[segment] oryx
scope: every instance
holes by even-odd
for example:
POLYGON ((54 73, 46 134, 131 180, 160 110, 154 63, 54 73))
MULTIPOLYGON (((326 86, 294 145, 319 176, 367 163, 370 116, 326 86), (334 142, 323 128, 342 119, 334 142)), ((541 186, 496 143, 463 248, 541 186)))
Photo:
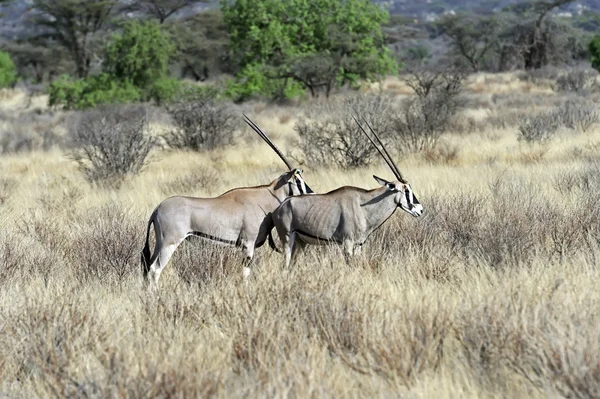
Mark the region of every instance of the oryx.
POLYGON ((408 183, 403 177, 379 138, 365 119, 368 126, 382 148, 383 153, 355 117, 354 119, 362 131, 376 148, 394 174, 397 180, 391 182, 376 176, 372 176, 382 187, 371 190, 348 186, 342 187, 327 193, 289 198, 272 213, 272 220, 282 243, 285 255, 285 265, 289 266, 298 245, 335 243, 343 245, 345 256, 353 255, 355 247, 361 247, 371 233, 383 224, 393 213, 399 207, 416 217, 422 215, 423 209, 408 183))
MULTIPOLYGON (((289 170, 267 185, 235 188, 215 198, 202 198, 178 196, 168 198, 159 204, 152 213, 148 223, 146 240, 142 253, 142 266, 144 275, 150 284, 149 288, 157 288, 159 277, 175 250, 183 240, 190 236, 196 236, 221 244, 241 247, 248 262, 252 260, 256 248, 261 246, 269 236, 273 226, 265 220, 289 196, 313 193, 303 180, 301 169, 294 168, 268 137, 254 122, 244 115, 244 121, 273 149, 286 165, 289 170), (154 251, 150 256, 149 238, 151 225, 154 225, 156 240, 154 251)), ((244 267, 244 277, 250 273, 249 264, 244 267)))

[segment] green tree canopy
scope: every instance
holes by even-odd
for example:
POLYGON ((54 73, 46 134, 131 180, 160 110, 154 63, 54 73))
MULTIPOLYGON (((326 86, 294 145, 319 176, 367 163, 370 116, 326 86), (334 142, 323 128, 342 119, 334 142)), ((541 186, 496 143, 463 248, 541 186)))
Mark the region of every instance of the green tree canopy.
POLYGON ((230 50, 232 59, 239 60, 240 76, 245 77, 246 70, 255 72, 258 67, 268 79, 283 80, 290 79, 315 93, 317 89, 343 85, 347 83, 356 84, 359 79, 372 79, 394 71, 398 67, 385 46, 381 25, 386 22, 389 16, 386 10, 366 0, 238 0, 234 2, 221 0, 224 19, 230 35, 230 50))
POLYGON ((135 86, 143 90, 148 88, 155 81, 167 75, 169 61, 175 49, 168 35, 163 31, 158 23, 154 21, 139 22, 134 20, 126 23, 122 34, 115 34, 106 48, 106 54, 103 66, 103 70, 118 80, 131 82, 135 86))

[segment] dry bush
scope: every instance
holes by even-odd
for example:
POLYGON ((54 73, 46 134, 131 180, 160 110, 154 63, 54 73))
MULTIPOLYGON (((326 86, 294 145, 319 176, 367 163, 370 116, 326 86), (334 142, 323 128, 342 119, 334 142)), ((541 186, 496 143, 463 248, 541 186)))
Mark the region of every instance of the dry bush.
POLYGON ((20 112, 15 115, 4 112, 0 112, 0 150, 0 154, 26 152, 41 150, 48 150, 53 147, 63 145, 63 138, 60 132, 60 128, 64 123, 64 114, 49 112, 45 113, 37 112, 20 112))
POLYGON ((368 132, 368 128, 361 118, 365 118, 382 140, 388 140, 393 132, 393 120, 395 111, 392 99, 382 96, 374 96, 359 95, 348 97, 310 108, 306 117, 299 120, 294 127, 300 138, 299 145, 303 152, 307 162, 312 165, 328 165, 346 169, 356 168, 368 165, 378 159, 378 153, 355 122, 353 116, 359 120, 363 126, 368 132))
POLYGON ((406 83, 415 91, 417 98, 406 100, 400 112, 394 121, 394 131, 396 143, 399 150, 418 152, 434 149, 441 134, 445 132, 450 126, 452 119, 462 105, 459 96, 465 76, 462 72, 438 72, 424 71, 413 73, 406 83))
POLYGON ((138 174, 147 163, 150 153, 157 143, 157 139, 149 133, 146 108, 136 106, 120 107, 113 106, 101 108, 83 113, 70 131, 72 149, 70 154, 78 163, 80 169, 89 182, 101 184, 118 186, 126 177, 138 174))
POLYGON ((86 214, 84 219, 76 221, 79 227, 72 238, 70 256, 72 262, 74 277, 79 281, 86 283, 93 281, 98 281, 109 284, 120 283, 131 277, 140 274, 140 250, 143 244, 145 236, 143 218, 129 209, 122 207, 114 202, 95 209, 90 209, 86 214))
POLYGON ((600 121, 600 114, 598 106, 595 102, 584 99, 579 99, 575 100, 568 100, 556 108, 556 112, 564 125, 569 128, 577 131, 584 132, 588 131, 591 127, 600 121))
POLYGON ((184 96, 180 101, 171 104, 167 107, 167 111, 170 115, 175 128, 168 134, 164 136, 165 140, 170 147, 180 149, 187 149, 196 151, 205 150, 211 150, 231 144, 238 126, 238 117, 228 105, 216 101, 217 91, 208 90, 188 96, 184 96))
POLYGON ((35 242, 30 238, 24 238, 12 232, 4 231, 0 231, 0 288, 5 288, 17 281, 24 283, 29 282, 33 277, 40 276, 47 279, 58 262, 57 258, 52 253, 37 247, 35 242))
POLYGON ((600 163, 596 161, 585 164, 585 165, 581 168, 560 172, 553 178, 553 186, 559 193, 570 192, 576 189, 586 192, 591 192, 595 190, 600 190, 600 163))
POLYGON ((598 72, 593 69, 578 68, 569 70, 556 78, 555 86, 555 90, 562 92, 572 92, 584 94, 589 92, 597 87, 597 80, 598 72))
POLYGON ((192 195, 198 191, 218 185, 220 182, 219 174, 214 170, 197 169, 197 171, 165 182, 160 182, 160 188, 162 193, 167 196, 174 195, 192 195))
POLYGON ((527 142, 544 142, 554 137, 557 131, 563 122, 561 118, 561 115, 554 110, 551 111, 543 112, 536 115, 523 117, 519 122, 518 129, 519 134, 518 138, 527 142))

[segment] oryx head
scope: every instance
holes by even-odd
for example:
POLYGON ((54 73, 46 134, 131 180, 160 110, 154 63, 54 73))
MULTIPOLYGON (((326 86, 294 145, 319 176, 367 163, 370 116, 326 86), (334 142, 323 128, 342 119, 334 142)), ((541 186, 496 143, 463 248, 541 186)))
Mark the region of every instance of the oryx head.
POLYGON ((308 194, 313 194, 314 192, 308 186, 304 181, 302 174, 304 170, 297 168, 291 170, 286 174, 289 176, 288 181, 288 185, 289 189, 288 196, 308 194))
POLYGON ((290 196, 308 194, 314 194, 313 190, 305 183, 301 173, 303 173, 302 169, 294 168, 278 148, 270 139, 263 130, 259 127, 248 117, 244 113, 244 121, 268 144, 281 159, 290 170, 281 176, 276 186, 277 189, 285 185, 287 188, 286 196, 290 196))
POLYGON ((423 212, 423 208, 414 194, 410 185, 403 177, 398 168, 390 156, 382 142, 377 135, 368 122, 363 118, 369 129, 381 147, 381 150, 375 142, 364 129, 357 119, 353 117, 363 133, 367 136, 370 141, 384 159, 394 174, 397 180, 391 182, 376 176, 373 176, 378 183, 386 187, 389 192, 395 193, 394 200, 397 206, 401 208, 405 211, 416 217, 421 216, 423 212))
POLYGON ((394 199, 396 205, 412 215, 416 217, 421 216, 423 212, 423 208, 417 199, 408 183, 400 181, 391 182, 374 175, 375 180, 381 185, 386 187, 388 191, 396 193, 394 199))

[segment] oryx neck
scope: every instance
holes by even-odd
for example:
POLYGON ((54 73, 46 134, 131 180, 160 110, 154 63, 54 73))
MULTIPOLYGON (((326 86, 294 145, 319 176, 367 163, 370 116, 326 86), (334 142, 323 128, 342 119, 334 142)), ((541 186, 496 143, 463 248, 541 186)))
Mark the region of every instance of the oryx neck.
POLYGON ((368 226, 368 230, 373 230, 377 228, 395 212, 397 205, 395 201, 395 197, 397 193, 390 191, 385 187, 381 187, 361 194, 361 208, 363 211, 368 226))

